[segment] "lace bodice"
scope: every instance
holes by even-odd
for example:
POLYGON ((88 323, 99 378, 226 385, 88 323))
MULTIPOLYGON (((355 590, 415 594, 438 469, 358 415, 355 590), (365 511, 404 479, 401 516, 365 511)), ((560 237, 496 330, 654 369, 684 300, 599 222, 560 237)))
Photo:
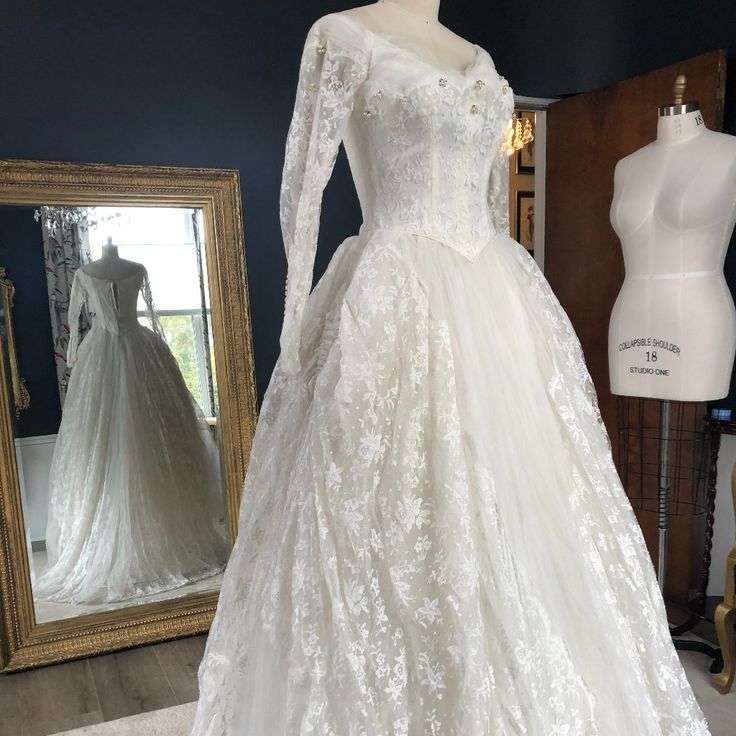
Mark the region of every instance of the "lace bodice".
POLYGON ((401 37, 371 31, 348 16, 336 12, 319 18, 308 31, 302 55, 295 107, 287 139, 280 202, 281 223, 288 264, 284 322, 281 335, 282 367, 287 374, 299 371, 299 332, 312 277, 317 240, 322 193, 331 174, 340 142, 344 143, 359 199, 366 228, 396 228, 444 243, 472 262, 495 234, 508 234, 508 157, 503 145, 514 107, 512 89, 497 71, 489 54, 475 44, 476 58, 463 70, 441 69, 405 44, 401 37))
POLYGON ((76 360, 80 340, 79 327, 79 320, 82 308, 85 304, 92 316, 92 327, 101 328, 116 334, 123 334, 129 330, 141 327, 138 320, 137 307, 138 294, 142 293, 146 307, 147 316, 154 332, 163 338, 163 332, 154 308, 147 270, 141 266, 140 270, 126 277, 115 280, 99 278, 91 275, 80 268, 75 272, 70 295, 69 310, 70 335, 67 356, 67 363, 70 368, 76 360))

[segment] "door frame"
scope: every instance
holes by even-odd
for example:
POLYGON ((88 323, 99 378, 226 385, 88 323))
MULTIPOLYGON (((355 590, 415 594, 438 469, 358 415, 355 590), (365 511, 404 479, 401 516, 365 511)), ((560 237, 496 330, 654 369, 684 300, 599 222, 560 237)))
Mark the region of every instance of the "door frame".
POLYGON ((541 270, 544 271, 545 240, 545 207, 546 173, 547 112, 547 107, 562 98, 552 98, 515 95, 514 100, 515 110, 535 111, 535 126, 534 135, 535 145, 534 198, 535 202, 534 213, 534 258, 541 270))

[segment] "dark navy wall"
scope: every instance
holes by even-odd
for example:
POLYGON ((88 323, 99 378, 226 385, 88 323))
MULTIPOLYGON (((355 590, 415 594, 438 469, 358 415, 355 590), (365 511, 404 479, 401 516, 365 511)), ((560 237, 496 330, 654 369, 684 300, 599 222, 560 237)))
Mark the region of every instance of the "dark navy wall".
POLYGON ((55 434, 58 430, 61 414, 54 359, 46 277, 40 224, 33 217, 35 207, 11 206, 0 206, 0 266, 5 267, 7 276, 16 286, 13 317, 17 356, 21 375, 25 380, 31 399, 29 408, 21 412, 17 425, 17 437, 55 434))
MULTIPOLYGON (((308 26, 322 14, 351 6, 345 0, 305 2, 230 0, 206 3, 189 0, 128 0, 118 3, 84 0, 62 3, 45 0, 3 0, 0 28, 0 157, 97 162, 238 168, 240 172, 258 387, 261 400, 276 359, 283 307, 285 263, 278 219, 278 198, 284 143, 293 105, 300 52, 308 26)), ((715 48, 728 48, 731 61, 736 53, 736 3, 726 0, 672 0, 667 3, 624 0, 573 0, 563 3, 533 0, 523 3, 444 0, 440 19, 459 34, 486 47, 518 95, 559 96, 585 91, 715 48)), ((325 195, 316 273, 318 278, 340 241, 357 230, 361 216, 343 155, 325 195)), ((726 131, 735 133, 736 71, 728 80, 726 131)))

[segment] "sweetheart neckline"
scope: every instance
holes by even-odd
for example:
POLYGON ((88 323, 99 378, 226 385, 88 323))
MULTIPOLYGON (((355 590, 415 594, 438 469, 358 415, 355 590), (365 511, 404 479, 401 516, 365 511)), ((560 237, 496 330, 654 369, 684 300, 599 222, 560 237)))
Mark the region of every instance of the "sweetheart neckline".
POLYGON ((451 67, 444 67, 423 57, 415 51, 409 47, 403 46, 392 41, 387 37, 371 31, 383 43, 404 53, 425 66, 433 69, 436 73, 443 74, 451 73, 461 77, 465 77, 476 68, 480 61, 481 55, 481 47, 476 44, 471 42, 475 52, 474 58, 461 70, 451 67))

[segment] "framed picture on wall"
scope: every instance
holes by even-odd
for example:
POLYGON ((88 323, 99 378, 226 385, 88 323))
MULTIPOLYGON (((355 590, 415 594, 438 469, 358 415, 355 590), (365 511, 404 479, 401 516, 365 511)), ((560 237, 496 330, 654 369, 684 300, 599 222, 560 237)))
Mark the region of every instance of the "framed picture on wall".
MULTIPOLYGON (((516 174, 533 174, 535 169, 535 159, 534 155, 535 147, 535 141, 532 139, 516 152, 515 158, 516 160, 516 174)), ((532 111, 519 111, 516 116, 524 126, 526 120, 529 120, 533 131, 535 123, 535 113, 532 111)))
POLYGON ((525 247, 529 251, 533 252, 534 248, 534 191, 517 191, 516 196, 516 215, 515 228, 516 232, 515 239, 525 247))

